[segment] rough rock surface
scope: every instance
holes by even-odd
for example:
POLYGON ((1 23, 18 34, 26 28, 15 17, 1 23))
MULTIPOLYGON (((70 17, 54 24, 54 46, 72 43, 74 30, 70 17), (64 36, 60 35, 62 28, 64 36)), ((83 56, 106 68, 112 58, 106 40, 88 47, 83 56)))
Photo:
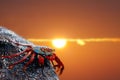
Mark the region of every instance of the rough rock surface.
MULTIPOLYGON (((34 62, 31 64, 29 66, 26 71, 23 71, 22 69, 25 64, 25 63, 29 61, 29 57, 22 63, 18 64, 12 69, 8 69, 9 64, 13 63, 21 59, 24 55, 25 54, 23 54, 19 56, 14 58, 9 59, 5 58, 5 59, 0 58, 0 80, 59 80, 58 77, 53 68, 48 60, 45 61, 45 65, 46 66, 42 67, 39 66, 37 58, 35 58, 34 62)), ((10 43, 8 40, 8 38, 13 40, 14 41, 21 43, 30 44, 34 46, 34 44, 28 41, 16 34, 14 32, 3 27, 0 27, 0 56, 3 55, 7 55, 14 54, 18 52, 22 51, 23 46, 19 46, 19 47, 14 44, 10 43)))

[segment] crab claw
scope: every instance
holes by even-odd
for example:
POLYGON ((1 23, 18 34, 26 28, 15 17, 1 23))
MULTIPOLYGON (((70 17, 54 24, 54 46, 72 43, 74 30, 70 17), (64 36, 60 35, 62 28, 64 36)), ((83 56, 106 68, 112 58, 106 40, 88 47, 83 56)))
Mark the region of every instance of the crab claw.
POLYGON ((57 69, 56 72, 59 72, 59 75, 61 75, 63 73, 64 67, 63 65, 54 65, 54 68, 57 69), (57 68, 58 68, 58 69, 57 68), (60 71, 60 72, 59 72, 60 71))
POLYGON ((54 52, 51 56, 47 56, 45 57, 51 61, 53 66, 57 73, 58 71, 60 76, 61 75, 64 69, 64 65, 61 61, 56 55, 54 52), (53 61, 54 61, 58 64, 55 65, 53 61))
POLYGON ((58 71, 60 76, 61 75, 64 69, 64 66, 61 60, 54 54, 56 63, 58 64, 53 66, 56 68, 57 67, 58 68, 57 73, 58 71), (59 71, 60 71, 60 72, 59 73, 59 71))

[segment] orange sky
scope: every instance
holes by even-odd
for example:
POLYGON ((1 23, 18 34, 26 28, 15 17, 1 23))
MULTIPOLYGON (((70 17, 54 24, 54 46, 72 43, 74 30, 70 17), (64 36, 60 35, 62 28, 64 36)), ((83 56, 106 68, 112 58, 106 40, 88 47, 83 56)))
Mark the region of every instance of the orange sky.
MULTIPOLYGON (((75 39, 80 38, 112 38, 119 38, 120 36, 120 1, 118 0, 0 0, 0 25, 8 28, 14 31, 20 35, 26 38, 40 38, 45 39, 45 38, 49 39, 54 38, 71 38, 75 39)), ((69 42, 65 48, 61 49, 57 49, 56 52, 64 63, 65 65, 65 70, 63 74, 60 78, 62 80, 120 80, 120 51, 119 46, 120 48, 120 43, 115 43, 107 42, 97 43, 91 42, 84 46, 79 46, 75 43, 69 42)), ((50 46, 52 46, 51 43, 46 42, 48 43, 41 43, 50 46)))

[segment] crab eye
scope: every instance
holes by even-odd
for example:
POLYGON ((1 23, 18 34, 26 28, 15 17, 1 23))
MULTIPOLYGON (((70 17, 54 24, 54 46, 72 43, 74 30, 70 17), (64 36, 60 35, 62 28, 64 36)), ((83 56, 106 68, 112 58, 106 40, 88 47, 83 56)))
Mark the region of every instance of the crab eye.
POLYGON ((48 48, 48 50, 46 51, 50 52, 53 50, 48 48))
POLYGON ((55 52, 55 49, 52 49, 53 52, 55 52))
POLYGON ((48 50, 46 51, 50 52, 54 52, 56 50, 54 49, 48 48, 48 50))
POLYGON ((41 48, 41 52, 42 50, 44 53, 45 49, 46 48, 41 48))

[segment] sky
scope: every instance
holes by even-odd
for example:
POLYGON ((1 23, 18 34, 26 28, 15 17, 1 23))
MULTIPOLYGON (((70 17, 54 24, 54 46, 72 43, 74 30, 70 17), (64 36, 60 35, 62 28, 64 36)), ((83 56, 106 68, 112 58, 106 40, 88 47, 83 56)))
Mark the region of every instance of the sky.
MULTIPOLYGON (((12 30, 18 34, 22 36, 27 39, 29 38, 40 39, 65 38, 69 38, 76 39, 80 38, 84 39, 91 38, 120 38, 120 1, 118 0, 0 0, 0 25, 12 30)), ((118 42, 115 43, 111 42, 90 42, 88 43, 84 46, 80 46, 73 42, 68 42, 68 44, 64 48, 56 50, 57 55, 60 57, 63 62, 65 66, 64 74, 60 76, 60 80, 120 80, 120 51, 119 46, 120 48, 120 43, 118 42)), ((51 43, 47 42, 48 43, 40 43, 47 45, 52 46, 51 43)))

